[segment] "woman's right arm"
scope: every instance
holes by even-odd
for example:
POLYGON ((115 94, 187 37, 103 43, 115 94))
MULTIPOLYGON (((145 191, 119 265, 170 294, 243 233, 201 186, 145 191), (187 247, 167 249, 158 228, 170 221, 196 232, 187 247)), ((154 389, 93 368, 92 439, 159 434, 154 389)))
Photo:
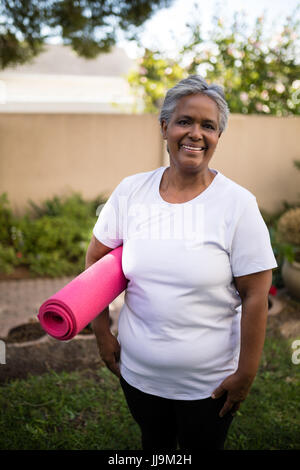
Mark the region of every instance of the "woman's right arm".
MULTIPOLYGON (((118 365, 120 354, 120 346, 116 338, 112 333, 110 329, 109 316, 109 307, 108 307, 96 317, 92 322, 92 327, 95 334, 100 355, 103 361, 110 370, 118 377, 120 376, 119 365, 118 365)), ((85 269, 89 268, 93 264, 111 251, 112 249, 99 242, 94 235, 93 235, 86 254, 85 269)))

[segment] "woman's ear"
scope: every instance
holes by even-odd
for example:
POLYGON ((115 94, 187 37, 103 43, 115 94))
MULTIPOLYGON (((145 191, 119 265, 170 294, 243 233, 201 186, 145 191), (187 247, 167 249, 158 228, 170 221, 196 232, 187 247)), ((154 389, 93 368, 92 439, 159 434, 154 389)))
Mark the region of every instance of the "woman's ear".
POLYGON ((167 125, 166 121, 162 121, 161 126, 161 132, 164 140, 168 139, 167 138, 167 125))

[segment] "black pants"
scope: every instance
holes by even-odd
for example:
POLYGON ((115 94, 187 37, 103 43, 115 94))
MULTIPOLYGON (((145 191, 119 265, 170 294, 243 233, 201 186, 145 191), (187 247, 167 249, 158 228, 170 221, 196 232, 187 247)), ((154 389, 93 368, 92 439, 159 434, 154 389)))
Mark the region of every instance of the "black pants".
POLYGON ((233 418, 229 411, 222 419, 218 415, 226 399, 226 394, 218 399, 213 399, 209 398, 198 400, 178 400, 168 399, 145 393, 133 387, 129 384, 121 377, 120 382, 130 411, 134 419, 141 429, 142 441, 142 448, 147 451, 160 450, 170 451, 176 450, 178 445, 181 450, 191 450, 208 449, 223 450, 226 437, 229 427, 233 418))

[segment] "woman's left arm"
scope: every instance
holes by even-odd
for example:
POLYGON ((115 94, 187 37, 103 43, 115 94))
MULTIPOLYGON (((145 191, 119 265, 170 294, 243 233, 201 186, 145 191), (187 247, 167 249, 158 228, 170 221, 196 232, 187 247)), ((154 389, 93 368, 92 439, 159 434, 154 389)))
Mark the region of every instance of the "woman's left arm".
POLYGON ((249 392, 257 372, 264 344, 268 310, 268 296, 272 281, 272 270, 267 270, 261 272, 234 278, 236 287, 242 300, 241 331, 241 338, 240 353, 238 367, 235 373, 226 378, 213 392, 212 398, 218 398, 227 392, 227 399, 220 413, 221 418, 228 412, 234 413, 239 409, 241 402, 245 399, 249 392))

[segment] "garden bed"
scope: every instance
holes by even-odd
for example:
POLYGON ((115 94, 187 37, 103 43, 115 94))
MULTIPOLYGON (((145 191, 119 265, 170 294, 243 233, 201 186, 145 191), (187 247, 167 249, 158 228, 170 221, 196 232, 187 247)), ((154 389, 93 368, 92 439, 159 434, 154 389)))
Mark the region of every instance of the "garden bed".
MULTIPOLYGON (((38 340, 43 337, 47 335, 41 326, 39 322, 35 321, 30 321, 32 322, 25 323, 11 329, 8 334, 5 338, 1 338, 6 344, 17 343, 21 343, 21 344, 38 340)), ((93 331, 90 325, 87 325, 78 335, 93 335, 93 331)))
POLYGON ((38 339, 24 342, 19 341, 14 343, 6 342, 6 364, 1 364, 0 371, 0 385, 15 379, 25 378, 30 375, 39 375, 52 370, 59 372, 64 371, 70 372, 85 369, 96 369, 103 364, 100 358, 94 334, 81 334, 68 341, 59 341, 45 334, 38 339))
POLYGON ((29 375, 37 375, 54 370, 58 372, 63 371, 69 372, 73 371, 87 369, 96 369, 103 364, 100 358, 95 337, 90 324, 85 327, 77 336, 70 340, 66 341, 60 341, 48 335, 42 328, 38 321, 30 321, 30 322, 19 325, 11 329, 6 337, 0 338, 5 344, 6 355, 5 360, 5 364, 1 364, 0 371, 0 384, 8 382, 14 379, 25 378, 29 375))

